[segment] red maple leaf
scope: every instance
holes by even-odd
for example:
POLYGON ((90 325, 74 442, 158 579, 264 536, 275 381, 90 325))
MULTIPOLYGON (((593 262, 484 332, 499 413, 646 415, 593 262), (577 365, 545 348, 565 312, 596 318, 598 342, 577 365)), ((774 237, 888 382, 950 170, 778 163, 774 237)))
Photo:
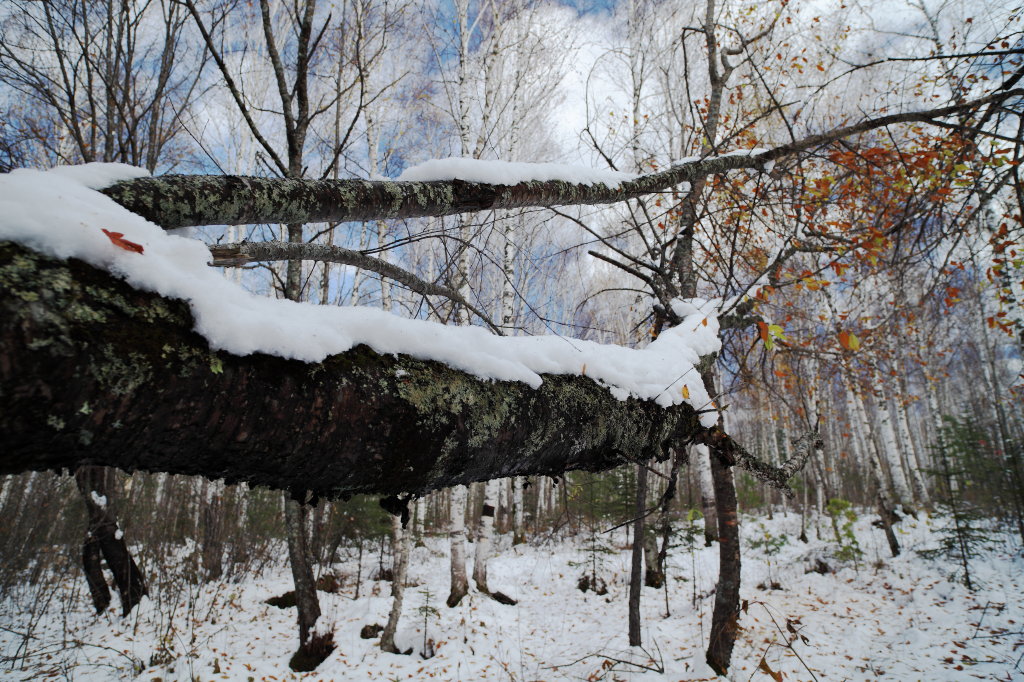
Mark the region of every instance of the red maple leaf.
POLYGON ((125 250, 141 254, 144 252, 143 246, 137 243, 124 239, 123 233, 117 232, 112 232, 105 229, 101 228, 113 244, 118 247, 125 250))

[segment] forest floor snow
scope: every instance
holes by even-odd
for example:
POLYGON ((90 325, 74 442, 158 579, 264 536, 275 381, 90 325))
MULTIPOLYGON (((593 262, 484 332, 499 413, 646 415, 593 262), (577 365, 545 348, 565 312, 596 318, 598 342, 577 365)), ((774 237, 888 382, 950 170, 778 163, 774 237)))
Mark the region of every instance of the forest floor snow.
MULTIPOLYGON (((520 601, 509 607, 473 591, 457 608, 447 609, 448 561, 445 541, 432 537, 414 551, 397 645, 414 650, 406 656, 381 653, 377 639, 361 639, 362 627, 387 622, 390 583, 365 578, 377 568, 377 557, 364 555, 360 569, 354 555, 331 568, 344 579, 338 594, 320 593, 323 616, 333 626, 337 648, 314 673, 294 674, 287 665, 297 643, 294 608, 279 609, 264 602, 291 589, 288 566, 273 567, 258 578, 196 586, 183 580, 156 590, 125 620, 113 608, 98 618, 91 613, 80 574, 73 570, 51 590, 21 588, 0 605, 0 675, 3 679, 170 680, 540 680, 715 679, 703 660, 714 600, 718 548, 676 546, 670 553, 668 590, 643 589, 643 649, 627 646, 626 625, 629 556, 624 529, 596 536, 611 552, 590 552, 591 534, 542 538, 513 548, 503 536, 489 565, 491 587, 520 601), (594 561, 609 591, 604 596, 578 590, 577 581, 594 561), (357 567, 363 576, 359 599, 354 599, 357 567), (422 658, 425 640, 437 655, 422 658)), ((950 560, 926 560, 917 551, 936 546, 936 519, 905 519, 898 527, 903 554, 891 559, 882 533, 862 518, 853 527, 864 555, 857 564, 835 560, 831 528, 822 522, 820 540, 812 524, 807 545, 799 541, 800 517, 744 518, 742 598, 747 601, 729 680, 770 679, 773 671, 788 680, 951 680, 994 679, 1024 680, 1024 563, 1019 545, 1009 539, 997 544, 970 564, 976 592, 967 591, 950 560), (823 574, 811 571, 820 558, 832 569, 823 574)))

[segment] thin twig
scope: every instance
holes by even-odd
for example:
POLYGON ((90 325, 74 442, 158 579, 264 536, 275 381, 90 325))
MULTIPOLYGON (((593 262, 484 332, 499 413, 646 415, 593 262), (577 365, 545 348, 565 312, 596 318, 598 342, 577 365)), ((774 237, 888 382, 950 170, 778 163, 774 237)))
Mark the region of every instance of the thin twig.
POLYGON ((304 260, 336 263, 355 266, 393 280, 424 296, 433 295, 443 296, 464 307, 478 317, 498 335, 504 335, 503 330, 492 322, 490 318, 471 304, 457 292, 447 287, 426 281, 406 270, 384 260, 341 247, 332 245, 271 241, 267 242, 245 242, 209 245, 213 258, 211 266, 228 267, 238 267, 255 261, 281 261, 304 260))

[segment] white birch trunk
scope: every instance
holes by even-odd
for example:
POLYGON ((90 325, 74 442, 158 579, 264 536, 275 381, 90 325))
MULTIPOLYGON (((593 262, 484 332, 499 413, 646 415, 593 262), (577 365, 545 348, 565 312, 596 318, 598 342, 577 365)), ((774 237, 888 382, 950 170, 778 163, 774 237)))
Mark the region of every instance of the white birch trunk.
MULTIPOLYGON (((891 481, 896 498, 907 513, 914 514, 914 499, 902 465, 899 447, 889 412, 884 390, 880 388, 872 397, 875 419, 875 433, 877 444, 880 450, 880 455, 888 466, 891 481)), ((877 385, 881 386, 880 378, 876 375, 875 380, 877 385)))
POLYGON ((849 383, 847 389, 847 395, 848 409, 852 408, 855 431, 862 450, 867 457, 869 466, 880 492, 887 511, 892 510, 898 502, 891 480, 884 473, 872 424, 868 418, 862 399, 849 383), (864 434, 865 427, 868 433, 864 434))
POLYGON ((896 417, 895 423, 900 435, 903 446, 902 451, 904 464, 909 476, 915 498, 920 506, 926 510, 932 505, 930 499, 921 470, 916 446, 906 413, 906 406, 900 404, 900 400, 896 398, 890 398, 891 413, 896 417))
POLYGON ((537 494, 535 506, 534 523, 534 530, 536 532, 542 519, 544 519, 545 507, 545 494, 547 486, 551 484, 543 477, 539 477, 534 481, 537 488, 537 494))
POLYGON ((3 512, 8 501, 13 484, 13 477, 7 475, 0 484, 0 512, 3 512))
POLYGON ((477 588, 482 593, 489 594, 487 564, 492 554, 496 507, 495 503, 498 486, 498 480, 490 480, 483 485, 483 503, 475 550, 473 578, 477 588))
POLYGON ((415 499, 414 508, 414 531, 417 538, 422 538, 425 530, 425 517, 428 507, 427 502, 425 497, 419 497, 415 499))
MULTIPOLYGON (((319 303, 322 305, 328 305, 330 302, 330 287, 331 267, 330 263, 325 262, 320 264, 321 268, 321 277, 319 303)), ((324 240, 328 246, 334 246, 334 239, 335 227, 330 227, 324 240)))
POLYGON ((249 499, 249 487, 245 482, 241 482, 234 486, 237 503, 237 511, 234 522, 239 529, 243 529, 247 528, 249 499))
POLYGON ((512 497, 513 519, 513 545, 520 544, 525 541, 524 512, 523 478, 515 476, 512 480, 512 497))
MULTIPOLYGON (((938 395, 938 385, 934 382, 928 379, 926 388, 929 416, 929 422, 932 426, 934 439, 933 447, 940 448, 944 447, 941 437, 941 430, 943 426, 942 413, 939 406, 938 395)), ((950 492, 955 493, 959 491, 959 476, 955 473, 951 475, 949 483, 951 489, 950 492)))
POLYGON ((391 527, 393 554, 391 595, 392 603, 387 623, 382 633, 380 646, 383 651, 394 653, 400 653, 395 642, 395 638, 404 600, 404 589, 407 578, 411 540, 411 533, 402 527, 399 516, 391 516, 391 527))
MULTIPOLYGON (((1002 458, 1006 459, 1007 446, 1004 438, 1009 435, 1005 431, 1006 420, 999 397, 1005 395, 1004 387, 1000 385, 999 374, 996 367, 994 350, 990 346, 990 338, 982 324, 977 346, 979 350, 982 370, 982 377, 987 394, 997 398, 986 402, 990 405, 997 428, 992 431, 994 437, 996 449, 1004 454, 1002 458)), ((983 302, 981 311, 983 317, 985 313, 983 302)))
POLYGON ((465 515, 468 499, 467 488, 461 485, 453 488, 451 492, 450 525, 449 523, 451 589, 447 601, 449 607, 455 607, 468 592, 468 582, 466 570, 465 523, 465 515))
POLYGON ((710 453, 707 445, 694 445, 691 450, 691 460, 697 471, 697 476, 700 493, 701 509, 704 519, 705 544, 709 546, 718 539, 717 516, 715 501, 713 481, 710 463, 710 453))
POLYGON ((869 424, 863 405, 854 391, 849 386, 846 393, 848 410, 851 411, 851 420, 855 423, 851 424, 859 449, 867 460, 868 467, 872 477, 879 489, 879 493, 887 512, 895 507, 894 496, 891 485, 884 474, 879 457, 870 433, 865 436, 863 429, 869 424))
MULTIPOLYGON (((363 277, 361 270, 357 268, 353 275, 353 280, 352 289, 350 297, 350 305, 354 306, 359 305, 359 301, 361 292, 361 285, 363 277)), ((367 248, 368 234, 368 227, 366 222, 362 222, 360 231, 359 248, 360 252, 367 248)))

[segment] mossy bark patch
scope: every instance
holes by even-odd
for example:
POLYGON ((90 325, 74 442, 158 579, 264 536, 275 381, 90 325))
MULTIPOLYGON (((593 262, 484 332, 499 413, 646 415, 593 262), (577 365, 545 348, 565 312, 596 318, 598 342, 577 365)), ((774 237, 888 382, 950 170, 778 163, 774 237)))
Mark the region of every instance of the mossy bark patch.
POLYGON ((407 181, 343 179, 339 180, 313 180, 232 176, 172 175, 134 179, 117 183, 101 191, 127 209, 167 229, 188 226, 233 224, 347 222, 399 218, 433 217, 488 210, 616 203, 660 192, 707 175, 734 169, 755 168, 762 162, 743 155, 712 158, 688 163, 613 186, 601 184, 583 184, 565 180, 527 181, 508 186, 460 180, 407 181))
POLYGON ((538 390, 521 383, 482 380, 439 363, 377 353, 364 345, 314 364, 257 354, 241 357, 210 349, 206 340, 193 331, 194 323, 186 303, 135 290, 115 277, 78 261, 56 261, 9 242, 0 244, 0 429, 5 447, 0 452, 0 473, 101 464, 123 468, 200 475, 327 496, 372 493, 424 492, 457 484, 513 475, 559 474, 572 469, 598 470, 662 455, 668 447, 703 431, 689 406, 664 409, 647 400, 620 401, 586 376, 546 376, 538 390))

